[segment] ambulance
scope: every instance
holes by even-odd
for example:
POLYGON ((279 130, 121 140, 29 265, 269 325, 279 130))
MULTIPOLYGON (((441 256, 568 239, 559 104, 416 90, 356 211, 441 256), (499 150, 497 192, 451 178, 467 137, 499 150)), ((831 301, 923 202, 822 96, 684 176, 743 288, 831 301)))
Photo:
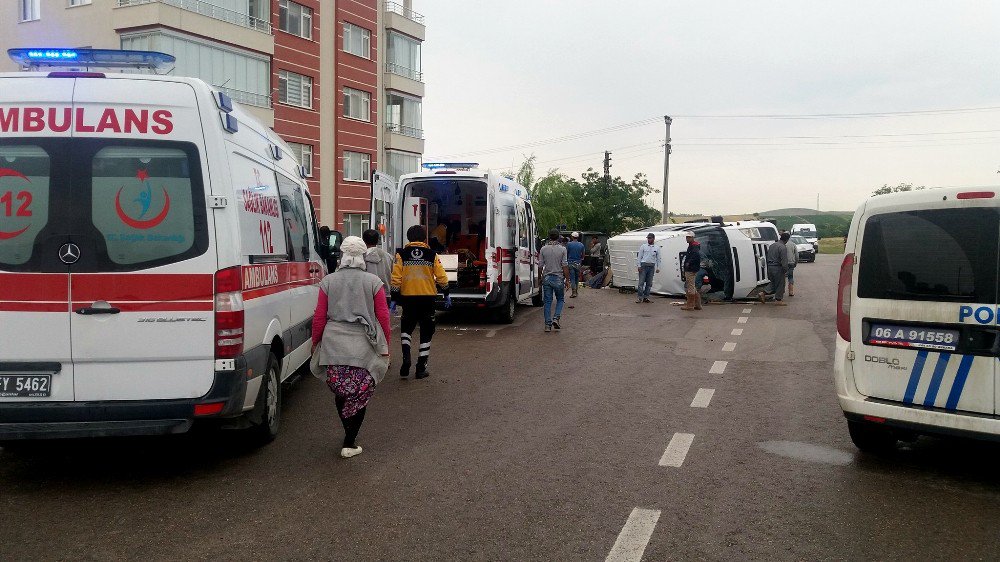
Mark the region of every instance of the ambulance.
POLYGON ((921 434, 956 435, 999 440, 1000 367, 1000 337, 998 275, 1000 268, 1000 198, 995 190, 968 190, 948 188, 890 194, 869 198, 854 214, 840 271, 836 307, 837 333, 833 372, 836 390, 854 444, 863 451, 881 452, 893 450, 898 440, 911 440, 921 434))
MULTIPOLYGON (((421 172, 403 175, 396 184, 378 174, 373 181, 371 223, 384 232, 385 248, 391 253, 406 244, 406 231, 414 225, 424 226, 428 234, 427 242, 438 252, 448 276, 452 307, 489 311, 499 322, 510 323, 514 320, 518 303, 529 302, 537 306, 541 304, 535 213, 527 189, 508 178, 491 171, 479 169, 477 163, 424 163, 421 172)), ((438 297, 439 308, 443 306, 443 296, 438 297)))
POLYGON ((73 49, 11 49, 8 54, 28 71, 0 74, 0 440, 182 433, 200 421, 243 430, 260 442, 272 441, 280 427, 281 387, 310 357, 311 319, 325 267, 314 221, 315 212, 303 173, 286 144, 222 92, 197 79, 157 75, 174 57, 156 52, 73 49))
POLYGON ((676 297, 682 295, 685 291, 681 268, 688 245, 685 237, 691 233, 701 245, 701 251, 711 286, 711 292, 720 292, 727 299, 741 299, 752 298, 769 283, 766 265, 766 249, 778 239, 777 229, 772 223, 763 221, 742 221, 737 223, 706 222, 657 225, 632 231, 610 238, 607 243, 614 286, 634 288, 638 283, 636 260, 639 247, 645 243, 649 234, 655 234, 655 244, 661 251, 661 267, 659 273, 654 274, 651 293, 676 297))

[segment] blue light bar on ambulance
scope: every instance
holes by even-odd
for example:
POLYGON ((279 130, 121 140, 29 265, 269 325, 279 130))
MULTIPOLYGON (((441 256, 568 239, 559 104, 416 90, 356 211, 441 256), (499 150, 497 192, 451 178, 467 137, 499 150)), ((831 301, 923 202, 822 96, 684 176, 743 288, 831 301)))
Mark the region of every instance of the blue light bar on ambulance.
POLYGON ((9 57, 16 63, 25 68, 45 66, 121 68, 138 68, 161 69, 176 62, 176 57, 162 52, 106 49, 21 48, 12 48, 7 51, 9 57))
POLYGON ((422 168, 426 170, 449 169, 456 169, 467 170, 478 167, 479 163, 423 163, 422 168))

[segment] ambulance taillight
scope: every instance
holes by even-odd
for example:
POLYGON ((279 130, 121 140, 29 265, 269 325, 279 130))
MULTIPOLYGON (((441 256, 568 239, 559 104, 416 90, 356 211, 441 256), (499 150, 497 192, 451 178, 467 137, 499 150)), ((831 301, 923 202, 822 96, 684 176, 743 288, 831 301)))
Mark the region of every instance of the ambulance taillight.
POLYGON ((243 353, 244 343, 244 304, 242 296, 242 273, 240 265, 216 271, 215 279, 215 359, 232 359, 243 353))
POLYGON ((854 254, 850 253, 845 256, 841 266, 838 286, 837 307, 837 327, 839 336, 846 341, 851 341, 850 326, 850 317, 851 295, 853 287, 853 276, 854 254))

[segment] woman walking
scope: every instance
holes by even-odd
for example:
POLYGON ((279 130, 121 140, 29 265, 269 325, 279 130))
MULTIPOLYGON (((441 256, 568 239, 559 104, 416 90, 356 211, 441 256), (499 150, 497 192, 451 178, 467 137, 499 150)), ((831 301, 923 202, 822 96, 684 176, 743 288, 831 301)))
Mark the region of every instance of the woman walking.
POLYGON ((355 442, 365 415, 366 407, 377 385, 382 379, 388 367, 390 330, 389 315, 384 285, 378 277, 365 271, 366 265, 364 257, 367 247, 360 237, 350 236, 341 243, 342 256, 339 269, 322 280, 313 322, 312 336, 314 357, 318 353, 319 373, 313 373, 325 381, 336 397, 336 405, 344 427, 345 435, 341 457, 349 458, 361 454, 362 448, 355 442))

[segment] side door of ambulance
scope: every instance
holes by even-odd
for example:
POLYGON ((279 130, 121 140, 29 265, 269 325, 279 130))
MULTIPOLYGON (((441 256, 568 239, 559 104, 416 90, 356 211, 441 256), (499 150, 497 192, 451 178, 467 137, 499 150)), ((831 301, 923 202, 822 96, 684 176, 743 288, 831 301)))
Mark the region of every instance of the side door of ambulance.
POLYGON ((526 226, 528 233, 529 254, 530 264, 529 271, 530 287, 529 292, 533 295, 540 291, 538 284, 538 277, 539 273, 538 262, 538 252, 539 250, 536 223, 533 209, 530 203, 525 203, 526 214, 527 222, 526 226))
POLYGON ((79 79, 74 97, 77 119, 72 155, 73 193, 70 242, 78 249, 79 259, 70 266, 71 328, 76 401, 179 399, 204 396, 214 383, 214 347, 213 276, 218 264, 213 241, 214 224, 207 210, 206 161, 201 145, 203 136, 194 90, 187 84, 106 79, 79 79), (127 85, 131 101, 126 107, 117 103, 127 85))
POLYGON ((529 295, 533 282, 530 278, 532 270, 531 265, 531 239, 534 238, 534 233, 528 231, 528 223, 524 206, 517 203, 516 210, 517 225, 516 234, 517 247, 514 258, 515 262, 516 296, 517 300, 525 298, 529 295))
POLYGON ((855 257, 856 280, 851 310, 852 350, 855 354, 854 373, 857 389, 868 397, 922 407, 990 414, 995 413, 998 330, 995 322, 1000 234, 1000 210, 994 207, 958 208, 941 206, 939 199, 936 209, 932 203, 881 209, 861 220, 855 257))
POLYGON ((386 252, 393 254, 396 248, 402 245, 397 246, 398 242, 395 238, 394 227, 394 219, 395 203, 397 195, 396 184, 392 177, 375 171, 372 175, 372 194, 370 223, 371 227, 379 232, 381 236, 381 246, 386 252))
POLYGON ((279 172, 276 177, 281 206, 284 233, 288 250, 288 261, 285 265, 286 292, 278 294, 285 297, 290 316, 284 336, 287 356, 283 369, 286 375, 290 375, 292 371, 307 360, 310 354, 311 321, 318 295, 318 284, 322 270, 318 262, 319 256, 314 254, 312 241, 310 237, 311 224, 307 211, 307 201, 302 185, 279 172))
MULTIPOLYGON (((74 372, 71 353, 69 297, 69 266, 59 258, 66 255, 69 232, 67 225, 70 217, 69 190, 55 187, 69 185, 72 174, 68 160, 70 139, 11 134, 0 136, 0 402, 72 401, 74 397, 74 372)), ((73 80, 49 80, 21 79, 17 86, 0 90, 0 111, 39 106, 56 108, 56 112, 69 111, 73 80), (11 93, 28 101, 14 103, 4 97, 11 93), (30 84, 39 80, 44 84, 30 84)))

